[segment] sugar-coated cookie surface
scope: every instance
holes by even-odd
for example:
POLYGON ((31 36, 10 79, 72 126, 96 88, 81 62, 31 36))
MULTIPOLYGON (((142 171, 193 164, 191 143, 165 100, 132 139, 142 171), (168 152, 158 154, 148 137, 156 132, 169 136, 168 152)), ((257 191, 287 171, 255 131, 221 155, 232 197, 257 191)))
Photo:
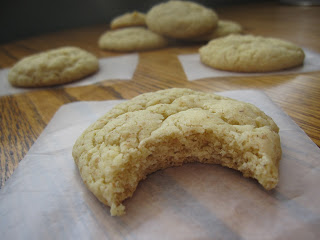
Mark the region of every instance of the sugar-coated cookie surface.
POLYGON ((95 72, 99 69, 99 63, 97 58, 92 54, 84 50, 77 47, 62 47, 56 49, 50 50, 29 56, 22 59, 11 68, 8 75, 8 79, 11 85, 19 87, 41 87, 58 85, 75 81, 95 72))
POLYGON ((203 63, 214 68, 230 71, 243 72, 264 72, 275 71, 295 67, 303 64, 305 55, 302 49, 294 44, 280 39, 249 35, 231 35, 213 40, 199 49, 200 58, 203 63))
POLYGON ((135 11, 133 12, 126 13, 115 18, 111 21, 110 28, 113 29, 128 27, 137 26, 146 26, 145 18, 145 14, 135 11))
POLYGON ((278 169, 281 152, 280 139, 278 133, 279 129, 273 120, 253 105, 217 95, 194 91, 189 89, 168 89, 155 92, 143 94, 116 106, 90 126, 77 140, 73 148, 73 157, 79 169, 82 179, 91 192, 103 203, 111 207, 111 215, 123 215, 125 211, 122 201, 132 196, 139 182, 152 172, 172 166, 177 166, 190 162, 196 162, 218 164, 241 171, 245 177, 255 178, 265 189, 273 189, 278 183, 278 169))
POLYGON ((167 46, 168 42, 166 38, 143 27, 132 27, 128 28, 124 28, 108 31, 103 34, 99 39, 98 44, 101 49, 116 51, 139 51, 155 49, 167 46))
POLYGON ((211 31, 217 26, 218 18, 217 14, 211 9, 205 7, 199 4, 194 2, 184 1, 168 1, 170 2, 161 3, 155 6, 149 10, 146 16, 146 21, 148 28, 155 32, 165 36, 180 39, 185 39, 195 37, 207 33, 211 31))

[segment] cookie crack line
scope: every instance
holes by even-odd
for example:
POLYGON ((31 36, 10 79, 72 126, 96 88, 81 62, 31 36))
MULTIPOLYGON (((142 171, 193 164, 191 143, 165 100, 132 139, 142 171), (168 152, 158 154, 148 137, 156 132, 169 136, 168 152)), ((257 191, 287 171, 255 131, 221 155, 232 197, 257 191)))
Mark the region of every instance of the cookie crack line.
MULTIPOLYGON (((134 112, 139 111, 143 109, 146 110, 150 110, 151 112, 153 111, 149 109, 160 104, 163 105, 167 106, 172 105, 172 104, 185 96, 180 96, 168 103, 161 103, 155 102, 154 104, 146 106, 144 105, 138 105, 140 106, 137 110, 133 110, 129 111, 128 108, 124 109, 121 113, 113 116, 113 118, 116 118, 128 113, 129 112, 134 112)), ((197 105, 191 108, 200 108, 204 110, 208 110, 209 112, 209 109, 199 105, 197 105)), ((220 116, 225 122, 231 123, 230 121, 228 122, 228 119, 222 116, 225 113, 221 112, 221 116, 220 116)), ((164 114, 160 113, 157 114, 161 114, 163 116, 164 120, 168 117, 170 116, 170 114, 166 116, 164 114)), ((215 100, 219 101, 220 100, 226 100, 226 98, 218 96, 221 98, 215 100)), ((182 109, 182 110, 174 112, 175 114, 181 111, 183 111, 186 109, 182 109)), ((241 124, 237 123, 238 124, 231 124, 233 125, 243 125, 245 124, 241 124)), ((214 110, 210 109, 211 112, 215 113, 214 110)), ((195 96, 190 94, 189 96, 195 96)), ((98 130, 96 129, 91 129, 94 130, 98 130)), ((188 109, 190 109, 189 107, 188 109)), ((239 112, 241 112, 240 110, 239 112)))
POLYGON ((217 164, 238 170, 246 177, 255 178, 265 189, 273 189, 278 183, 278 169, 281 152, 280 138, 278 134, 279 129, 270 117, 254 106, 250 104, 215 95, 198 92, 188 89, 178 89, 174 88, 151 93, 143 94, 118 105, 89 127, 76 141, 72 153, 82 178, 89 190, 103 203, 111 207, 111 215, 121 215, 125 213, 125 207, 121 202, 132 196, 140 181, 152 172, 174 166, 179 166, 185 163, 194 162, 217 164))

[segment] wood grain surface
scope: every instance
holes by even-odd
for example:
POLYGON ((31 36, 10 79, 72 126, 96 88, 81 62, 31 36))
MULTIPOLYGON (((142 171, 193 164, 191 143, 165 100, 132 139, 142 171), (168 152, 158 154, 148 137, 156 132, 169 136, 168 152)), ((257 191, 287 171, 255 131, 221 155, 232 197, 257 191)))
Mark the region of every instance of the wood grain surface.
MULTIPOLYGON (((56 88, 34 91, 16 95, 0 97, 0 127, 1 131, 0 152, 0 188, 4 184, 58 109, 64 104, 76 101, 122 99, 128 99, 142 93, 173 87, 185 87, 208 92, 215 92, 240 89, 261 89, 296 122, 319 147, 320 145, 320 72, 316 72, 299 74, 246 77, 228 77, 208 78, 189 82, 177 57, 178 54, 187 53, 196 53, 201 44, 177 44, 164 49, 139 53, 139 62, 132 81, 120 81, 114 80, 84 87, 66 88, 56 88)), ((243 25, 246 33, 283 38, 320 53, 320 6, 304 7, 281 5, 276 2, 269 3, 241 5, 216 8, 221 19, 228 19, 237 21, 243 25)), ((97 45, 97 38, 108 28, 107 24, 69 30, 34 37, 0 45, 0 68, 10 67, 20 59, 31 54, 61 46, 71 45, 80 47, 94 53, 97 57, 118 56, 122 54, 100 50, 97 45)))

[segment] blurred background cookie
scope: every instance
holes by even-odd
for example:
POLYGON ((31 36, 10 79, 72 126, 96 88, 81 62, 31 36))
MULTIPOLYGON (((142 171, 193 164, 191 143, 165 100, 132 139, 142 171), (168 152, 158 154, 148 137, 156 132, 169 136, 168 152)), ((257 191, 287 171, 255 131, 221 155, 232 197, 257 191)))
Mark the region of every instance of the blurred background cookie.
POLYGON ((131 27, 129 28, 124 28, 108 31, 101 35, 98 41, 98 44, 101 49, 116 51, 138 51, 154 49, 163 47, 167 46, 168 42, 166 38, 143 27, 131 27))
POLYGON ((259 36, 247 35, 231 35, 213 40, 199 49, 200 58, 203 63, 214 68, 230 71, 243 72, 264 72, 275 71, 295 67, 300 65, 303 63, 305 55, 302 49, 298 46, 290 42, 275 38, 268 38, 259 36))
POLYGON ((24 58, 15 64, 10 70, 8 75, 8 79, 11 85, 19 87, 41 87, 58 85, 75 81, 95 72, 99 69, 99 63, 97 58, 92 54, 82 49, 75 47, 62 47, 32 55, 24 58))
POLYGON ((208 33, 212 31, 217 25, 218 21, 218 17, 216 13, 211 9, 194 2, 184 1, 170 1, 156 5, 149 10, 146 17, 146 23, 149 29, 162 35, 173 38, 180 39, 186 39, 194 37, 208 33))
POLYGON ((111 21, 110 26, 111 29, 115 29, 127 27, 136 26, 146 26, 145 18, 145 14, 136 11, 132 12, 126 13, 115 18, 111 21))
POLYGON ((216 38, 227 36, 227 35, 241 33, 243 30, 242 26, 238 23, 233 21, 227 20, 219 20, 218 23, 217 27, 210 33, 191 39, 193 41, 198 41, 196 42, 205 41, 209 41, 216 38))

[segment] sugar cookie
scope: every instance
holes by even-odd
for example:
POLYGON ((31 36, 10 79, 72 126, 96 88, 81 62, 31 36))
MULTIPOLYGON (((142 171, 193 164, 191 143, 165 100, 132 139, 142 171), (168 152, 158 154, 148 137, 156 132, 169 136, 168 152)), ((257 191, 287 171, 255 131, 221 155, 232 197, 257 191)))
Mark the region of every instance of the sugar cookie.
POLYGON ((102 35, 99 39, 98 44, 101 49, 116 51, 138 51, 149 50, 163 47, 167 46, 168 42, 166 38, 145 28, 141 27, 132 27, 128 28, 124 28, 108 31, 102 35))
POLYGON ((75 81, 95 72, 99 69, 99 63, 97 58, 92 54, 86 51, 76 47, 62 47, 59 48, 43 52, 26 57, 17 62, 10 70, 8 76, 8 80, 13 86, 22 87, 42 87, 63 84, 75 81))
POLYGON ((218 164, 241 171, 245 177, 255 178, 265 189, 271 189, 275 187, 278 181, 278 167, 281 156, 280 139, 278 133, 279 129, 273 120, 253 105, 217 95, 194 91, 189 89, 169 89, 143 94, 118 105, 90 126, 77 140, 73 148, 73 156, 84 182, 92 193, 102 202, 111 207, 111 215, 123 215, 126 208, 122 205, 122 201, 132 196, 139 182, 154 171, 191 162, 218 164))
POLYGON ((302 49, 290 42, 274 38, 270 38, 248 35, 231 35, 213 40, 199 49, 200 58, 203 63, 214 68, 230 71, 241 72, 264 72, 275 71, 298 66, 303 63, 305 55, 302 49))
POLYGON ((207 8, 197 3, 186 1, 171 1, 159 4, 150 9, 146 17, 146 23, 149 29, 162 35, 173 38, 182 39, 186 39, 198 36, 204 34, 208 33, 214 29, 217 25, 218 17, 214 10, 207 8))
POLYGON ((145 14, 136 11, 132 12, 126 13, 115 18, 111 21, 110 27, 111 29, 115 29, 127 27, 138 26, 146 26, 145 18, 145 14))

